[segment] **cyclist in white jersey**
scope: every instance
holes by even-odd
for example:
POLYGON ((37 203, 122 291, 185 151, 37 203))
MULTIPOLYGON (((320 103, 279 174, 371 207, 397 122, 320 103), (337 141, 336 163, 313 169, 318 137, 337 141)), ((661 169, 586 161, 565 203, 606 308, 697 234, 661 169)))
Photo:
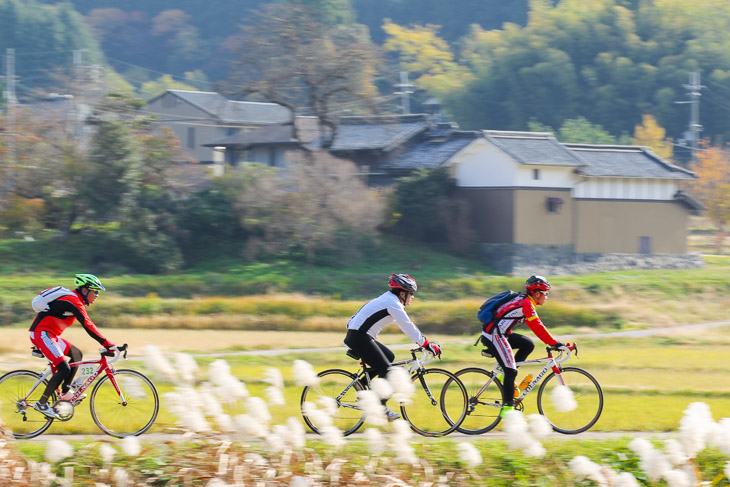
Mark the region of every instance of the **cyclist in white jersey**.
MULTIPOLYGON (((405 307, 410 305, 417 290, 417 282, 407 274, 392 274, 389 279, 390 290, 363 305, 357 313, 351 317, 347 325, 347 333, 344 342, 347 346, 360 356, 363 361, 369 366, 368 372, 371 377, 386 377, 389 368, 396 355, 388 347, 377 341, 377 337, 384 327, 396 323, 401 330, 416 344, 428 350, 435 355, 440 355, 441 351, 438 344, 430 342, 424 337, 405 311, 405 307)), ((397 419, 399 415, 386 407, 386 415, 390 421, 397 419)), ((382 401, 385 407, 387 399, 382 401)))

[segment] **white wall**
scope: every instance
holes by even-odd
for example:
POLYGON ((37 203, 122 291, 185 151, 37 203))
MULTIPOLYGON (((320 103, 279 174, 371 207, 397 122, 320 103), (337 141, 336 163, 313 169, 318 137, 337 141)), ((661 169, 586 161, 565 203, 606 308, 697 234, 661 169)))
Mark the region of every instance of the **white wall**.
POLYGON ((623 199, 632 200, 672 200, 678 188, 677 182, 673 180, 656 180, 633 178, 589 178, 580 180, 576 185, 572 195, 576 198, 623 199))
POLYGON ((501 187, 572 188, 576 181, 572 167, 562 167, 530 165, 524 165, 517 163, 508 155, 484 139, 477 139, 466 147, 450 160, 452 174, 457 180, 458 185, 462 187, 501 187), (534 170, 538 170, 538 179, 534 179, 534 170))

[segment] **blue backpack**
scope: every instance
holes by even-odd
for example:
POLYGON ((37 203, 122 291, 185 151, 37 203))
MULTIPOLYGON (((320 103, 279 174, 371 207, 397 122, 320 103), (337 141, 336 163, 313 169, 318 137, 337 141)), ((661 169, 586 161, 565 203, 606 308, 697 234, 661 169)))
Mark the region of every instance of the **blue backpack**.
POLYGON ((482 330, 489 331, 489 327, 495 320, 497 311, 502 305, 520 294, 511 290, 506 290, 487 299, 481 306, 477 315, 478 319, 482 324, 482 330))

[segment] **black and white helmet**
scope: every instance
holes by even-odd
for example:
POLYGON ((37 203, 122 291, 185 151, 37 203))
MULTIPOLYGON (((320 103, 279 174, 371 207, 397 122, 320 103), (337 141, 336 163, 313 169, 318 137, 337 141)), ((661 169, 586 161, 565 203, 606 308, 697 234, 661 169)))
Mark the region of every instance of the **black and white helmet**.
POLYGON ((392 274, 389 279, 389 283, 388 284, 391 289, 396 289, 403 290, 410 293, 415 293, 418 287, 416 281, 407 274, 392 274))

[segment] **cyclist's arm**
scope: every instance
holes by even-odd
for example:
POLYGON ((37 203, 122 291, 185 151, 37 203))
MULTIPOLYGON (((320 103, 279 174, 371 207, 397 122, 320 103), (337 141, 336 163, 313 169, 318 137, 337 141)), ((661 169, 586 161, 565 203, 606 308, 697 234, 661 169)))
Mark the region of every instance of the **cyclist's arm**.
POLYGON ((58 313, 70 312, 78 321, 92 338, 105 347, 112 344, 102 335, 93 321, 89 317, 83 304, 80 308, 69 301, 60 299, 52 303, 54 306, 53 311, 58 313))
POLYGON ((523 310, 525 318, 525 322, 535 335, 548 345, 552 346, 558 343, 556 339, 551 334, 542 322, 537 313, 533 304, 528 300, 524 300, 526 301, 523 306, 523 310))
POLYGON ((410 319, 404 308, 392 306, 388 308, 389 313, 399 328, 415 343, 422 347, 426 340, 414 323, 410 319))

